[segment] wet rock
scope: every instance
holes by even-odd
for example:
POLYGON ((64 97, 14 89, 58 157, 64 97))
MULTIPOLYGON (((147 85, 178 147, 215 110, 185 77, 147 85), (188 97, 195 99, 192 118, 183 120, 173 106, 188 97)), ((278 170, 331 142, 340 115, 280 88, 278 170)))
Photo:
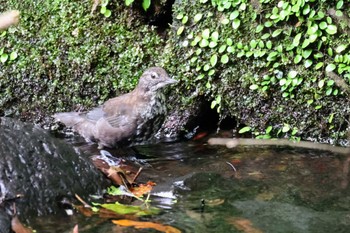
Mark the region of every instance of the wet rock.
POLYGON ((44 215, 58 212, 58 207, 56 201, 59 196, 72 196, 76 193, 83 197, 99 192, 106 184, 104 178, 93 166, 88 157, 76 151, 73 147, 58 139, 54 138, 44 130, 39 127, 8 118, 0 118, 0 194, 1 198, 6 199, 12 198, 19 194, 25 196, 16 201, 16 207, 18 215, 44 215))

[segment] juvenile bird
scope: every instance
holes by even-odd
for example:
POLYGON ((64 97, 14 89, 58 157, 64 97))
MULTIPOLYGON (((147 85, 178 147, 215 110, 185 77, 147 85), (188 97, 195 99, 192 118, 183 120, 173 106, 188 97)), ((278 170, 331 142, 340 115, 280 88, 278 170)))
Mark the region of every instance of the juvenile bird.
POLYGON ((95 108, 88 112, 76 112, 58 113, 53 116, 56 120, 63 123, 84 137, 87 142, 98 142, 99 148, 108 147, 115 147, 118 143, 127 141, 131 139, 143 136, 143 131, 152 126, 147 124, 153 123, 166 112, 165 96, 158 90, 168 85, 178 82, 171 78, 163 68, 157 67, 151 67, 144 72, 140 78, 138 84, 134 90, 128 93, 108 100, 102 106, 95 108))

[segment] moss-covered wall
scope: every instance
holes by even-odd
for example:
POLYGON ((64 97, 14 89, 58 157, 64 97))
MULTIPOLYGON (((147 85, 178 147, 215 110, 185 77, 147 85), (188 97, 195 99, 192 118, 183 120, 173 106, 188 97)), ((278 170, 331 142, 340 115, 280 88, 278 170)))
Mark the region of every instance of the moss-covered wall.
POLYGON ((0 0, 0 12, 12 9, 18 9, 21 13, 21 20, 18 26, 10 28, 2 33, 0 39, 0 52, 4 59, 0 63, 0 114, 24 117, 32 117, 38 120, 40 115, 44 116, 57 111, 72 110, 78 107, 89 107, 94 106, 113 96, 130 90, 136 85, 138 78, 146 67, 155 65, 164 46, 162 41, 152 27, 143 24, 138 12, 129 7, 125 7, 122 1, 115 1, 108 4, 111 14, 108 18, 100 13, 100 6, 91 14, 93 2, 89 0, 81 1, 60 0, 44 1, 0 0), (5 54, 9 55, 5 62, 5 54))
MULTIPOLYGON (((173 22, 161 36, 144 19, 137 7, 126 7, 122 1, 108 1, 108 12, 100 13, 101 5, 91 15, 92 1, 72 1, 64 0, 40 1, 0 0, 0 11, 20 9, 22 19, 19 26, 10 28, 0 36, 0 96, 0 114, 37 118, 57 111, 72 110, 80 107, 87 108, 101 103, 108 98, 132 89, 142 71, 149 66, 163 65, 170 74, 181 81, 171 99, 178 103, 171 103, 179 110, 194 106, 205 98, 220 114, 222 119, 230 117, 236 120, 237 131, 260 138, 287 137, 298 139, 315 139, 339 144, 346 138, 350 108, 349 100, 350 56, 349 48, 350 16, 350 5, 349 1, 303 0, 278 1, 274 0, 179 0, 172 5, 173 22)), ((157 18, 159 26, 161 8, 153 6, 153 15, 145 14, 150 21, 157 18)), ((168 6, 172 1, 152 1, 152 5, 159 2, 168 6)))
POLYGON ((251 133, 259 138, 282 137, 289 137, 297 139, 316 139, 333 143, 339 143, 346 138, 350 110, 348 85, 350 77, 349 24, 350 5, 349 1, 299 0, 286 1, 266 0, 198 0, 200 1, 185 0, 174 2, 174 17, 169 44, 171 48, 171 55, 177 57, 182 62, 177 64, 176 71, 184 82, 184 87, 196 96, 204 95, 211 101, 212 107, 217 109, 223 117, 227 116, 234 117, 239 125, 237 131, 251 133))

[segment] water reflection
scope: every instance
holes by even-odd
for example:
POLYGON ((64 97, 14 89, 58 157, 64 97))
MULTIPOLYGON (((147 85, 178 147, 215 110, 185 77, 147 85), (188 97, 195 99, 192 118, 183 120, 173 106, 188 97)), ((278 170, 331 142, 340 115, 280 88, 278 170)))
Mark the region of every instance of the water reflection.
MULTIPOLYGON (((138 181, 145 182, 151 180, 157 183, 151 203, 163 209, 163 214, 142 219, 149 221, 171 225, 185 232, 303 232, 350 232, 350 199, 348 183, 350 157, 329 152, 285 147, 241 147, 230 149, 224 147, 190 143, 178 143, 174 144, 161 144, 136 147, 137 153, 132 158, 141 160, 145 167, 138 181)), ((81 224, 81 232, 150 232, 115 226, 108 220, 88 220, 82 217, 75 217, 72 222, 81 224)), ((38 223, 37 228, 39 233, 41 228, 38 223)), ((53 228, 51 232, 57 232, 53 228)))

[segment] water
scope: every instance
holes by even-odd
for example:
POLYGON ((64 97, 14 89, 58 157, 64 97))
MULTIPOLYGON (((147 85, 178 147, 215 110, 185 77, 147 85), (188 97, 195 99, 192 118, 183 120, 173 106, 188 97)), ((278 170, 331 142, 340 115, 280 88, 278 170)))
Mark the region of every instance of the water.
MULTIPOLYGON (((271 232, 313 232, 318 233, 327 232, 350 232, 350 189, 348 185, 349 173, 348 175, 350 157, 325 151, 300 149, 287 147, 241 147, 230 149, 219 146, 210 146, 197 143, 171 143, 135 147, 141 156, 136 157, 138 163, 143 164, 144 168, 138 180, 142 182, 152 181, 157 183, 152 196, 152 205, 162 209, 162 213, 156 216, 144 217, 138 221, 150 221, 173 226, 184 232, 246 232, 250 233, 271 232)), ((113 224, 110 219, 102 219, 97 216, 88 218, 79 214, 72 217, 55 216, 37 219, 31 222, 32 227, 39 232, 72 232, 73 226, 78 223, 80 228, 79 232, 157 232, 147 229, 143 230, 118 226, 113 224)))

